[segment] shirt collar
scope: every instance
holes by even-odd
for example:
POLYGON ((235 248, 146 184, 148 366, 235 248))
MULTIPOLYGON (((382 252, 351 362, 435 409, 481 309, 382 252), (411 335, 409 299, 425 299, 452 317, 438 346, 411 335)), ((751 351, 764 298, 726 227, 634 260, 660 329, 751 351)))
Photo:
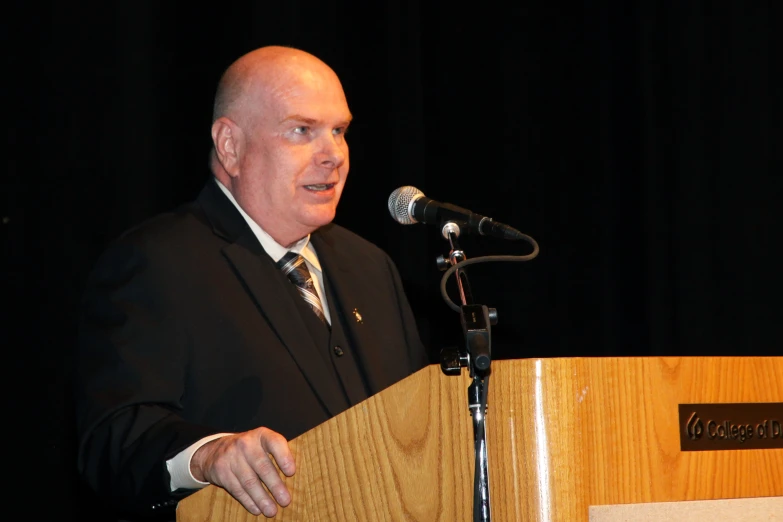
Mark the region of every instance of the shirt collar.
POLYGON ((311 243, 309 234, 301 239, 289 248, 284 247, 278 243, 253 220, 241 207, 237 202, 232 193, 216 178, 213 179, 221 190, 240 213, 245 220, 260 243, 262 247, 273 260, 277 263, 287 252, 292 251, 301 255, 309 264, 313 268, 321 272, 321 267, 314 249, 311 243))

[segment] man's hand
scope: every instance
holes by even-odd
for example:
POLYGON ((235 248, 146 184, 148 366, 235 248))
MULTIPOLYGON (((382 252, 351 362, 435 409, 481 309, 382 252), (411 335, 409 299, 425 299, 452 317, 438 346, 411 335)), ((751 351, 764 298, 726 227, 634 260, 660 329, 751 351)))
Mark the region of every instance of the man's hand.
POLYGON ((226 490, 252 514, 273 517, 277 514, 277 505, 286 506, 291 502, 291 496, 278 473, 275 463, 286 476, 292 476, 295 471, 295 463, 286 440, 281 434, 262 427, 250 431, 222 437, 209 442, 197 450, 191 460, 191 472, 196 479, 222 487, 226 490))

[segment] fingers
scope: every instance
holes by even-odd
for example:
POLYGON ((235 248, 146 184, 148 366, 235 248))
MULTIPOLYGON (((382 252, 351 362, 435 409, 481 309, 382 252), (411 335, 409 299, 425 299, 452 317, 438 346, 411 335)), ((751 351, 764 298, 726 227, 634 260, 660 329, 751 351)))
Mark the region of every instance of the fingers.
POLYGON ((295 463, 287 441, 282 435, 265 428, 258 429, 221 438, 204 447, 206 456, 200 455, 199 462, 204 476, 208 481, 225 489, 252 514, 272 517, 276 515, 278 505, 287 506, 291 501, 291 496, 280 475, 280 471, 290 477, 295 471, 295 463))
POLYGON ((265 428, 261 428, 261 446, 265 451, 266 454, 271 456, 276 464, 285 475, 291 477, 295 472, 295 462, 289 446, 287 440, 281 435, 265 428))
POLYGON ((287 506, 291 500, 291 495, 281 479, 278 469, 288 476, 292 476, 295 470, 294 460, 287 442, 284 437, 273 431, 262 428, 260 434, 260 445, 263 451, 256 460, 251 462, 254 471, 272 495, 277 503, 282 506, 287 506))
POLYGON ((273 517, 277 510, 273 500, 269 496, 256 478, 243 481, 238 474, 230 473, 225 476, 222 484, 218 484, 234 497, 245 509, 254 515, 258 515, 263 514, 267 517, 273 517), (254 479, 258 487, 254 486, 252 482, 254 479))

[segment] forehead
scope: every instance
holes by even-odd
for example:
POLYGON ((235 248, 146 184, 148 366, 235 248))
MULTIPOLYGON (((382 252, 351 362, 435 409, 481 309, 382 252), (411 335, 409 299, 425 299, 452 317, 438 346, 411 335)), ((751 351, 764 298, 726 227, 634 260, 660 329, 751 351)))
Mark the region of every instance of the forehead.
POLYGON ((343 123, 351 120, 351 115, 341 83, 333 73, 329 74, 320 71, 302 70, 281 78, 279 82, 275 82, 267 94, 268 106, 275 118, 279 121, 298 117, 325 123, 343 123))

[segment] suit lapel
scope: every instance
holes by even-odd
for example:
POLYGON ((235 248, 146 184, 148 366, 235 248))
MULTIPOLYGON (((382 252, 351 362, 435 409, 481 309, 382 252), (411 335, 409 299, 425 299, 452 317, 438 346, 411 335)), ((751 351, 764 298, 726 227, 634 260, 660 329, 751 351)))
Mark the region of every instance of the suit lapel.
POLYGON ((287 281, 280 274, 272 259, 265 252, 245 221, 233 205, 216 186, 210 187, 211 181, 198 199, 213 227, 214 232, 231 242, 223 248, 223 253, 256 302, 260 311, 297 364, 328 412, 333 415, 346 409, 344 395, 338 383, 329 378, 330 373, 325 371, 323 359, 295 304, 291 299, 287 281))

